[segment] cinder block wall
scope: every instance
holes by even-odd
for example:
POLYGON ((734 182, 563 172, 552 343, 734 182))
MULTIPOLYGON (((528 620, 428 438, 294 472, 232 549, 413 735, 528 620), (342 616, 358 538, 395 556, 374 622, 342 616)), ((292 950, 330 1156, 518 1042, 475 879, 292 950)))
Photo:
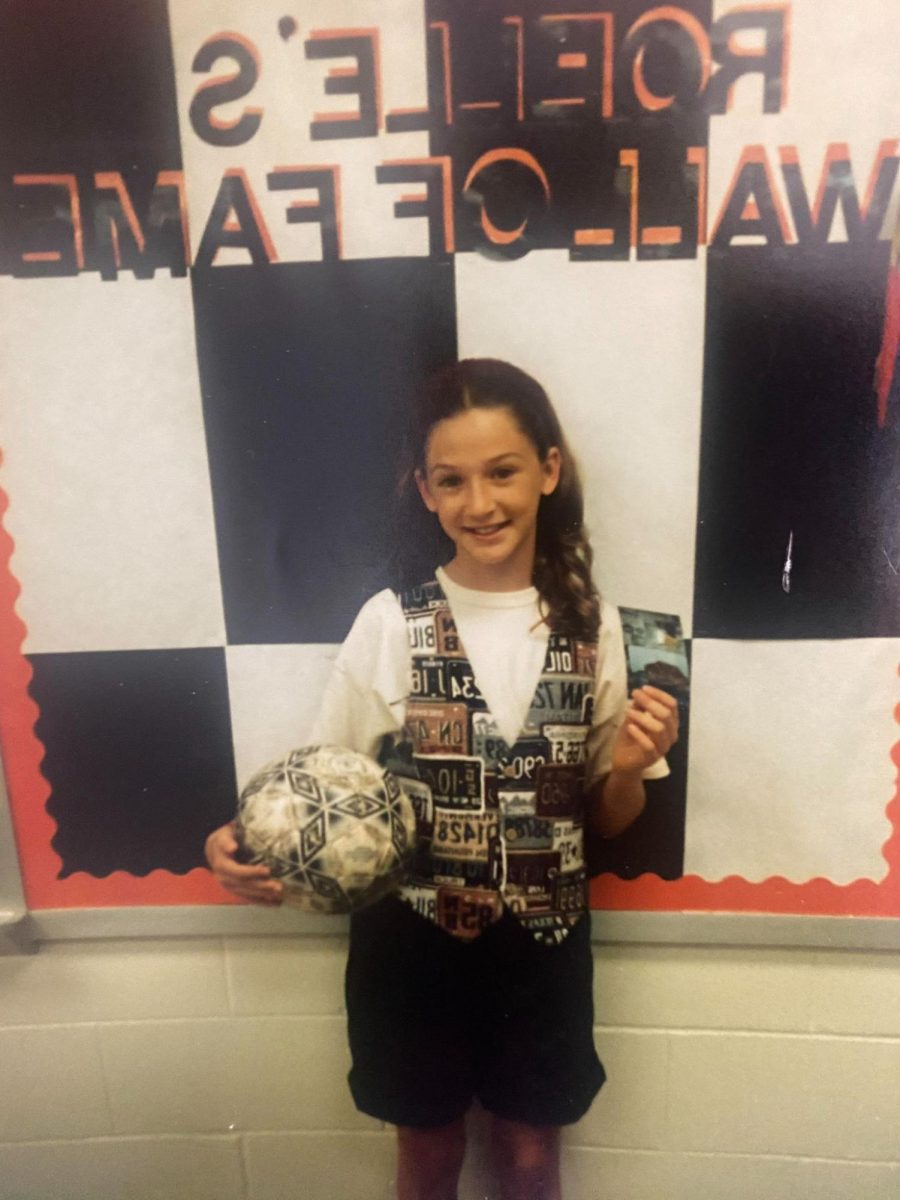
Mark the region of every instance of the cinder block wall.
MULTIPOLYGON (((15 1200, 387 1200, 393 1196, 393 1132, 355 1112, 348 1094, 342 987, 345 941, 341 936, 46 943, 36 957, 0 958, 0 1199, 15 1200)), ((895 1200, 900 1194, 900 972, 891 954, 596 946, 597 1043, 611 1078, 588 1117, 565 1134, 564 1200, 895 1200)), ((483 1119, 471 1117, 472 1151, 464 1174, 464 1200, 492 1197, 485 1160, 483 1119)))

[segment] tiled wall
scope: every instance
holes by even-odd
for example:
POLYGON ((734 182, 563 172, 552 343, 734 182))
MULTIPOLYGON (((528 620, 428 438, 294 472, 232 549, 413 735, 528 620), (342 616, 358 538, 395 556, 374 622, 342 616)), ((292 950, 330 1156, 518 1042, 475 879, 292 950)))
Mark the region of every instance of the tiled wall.
MULTIPOLYGON (((347 1091, 342 985, 344 939, 306 937, 49 943, 36 956, 0 958, 0 1200, 389 1200, 393 1195, 393 1134, 355 1111, 347 1091)), ((595 946, 598 1047, 611 1077, 587 1118, 565 1133, 564 1200, 895 1200, 900 1194, 900 977, 895 954, 600 946, 595 946)), ((462 1196, 474 1200, 492 1195, 485 1164, 483 1120, 474 1113, 462 1196)))

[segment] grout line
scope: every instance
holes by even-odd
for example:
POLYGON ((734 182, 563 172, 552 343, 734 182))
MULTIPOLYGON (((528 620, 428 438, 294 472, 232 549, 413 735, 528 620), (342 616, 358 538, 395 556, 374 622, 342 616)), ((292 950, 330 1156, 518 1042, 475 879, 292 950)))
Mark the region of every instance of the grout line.
POLYGON ((230 1016, 235 1016, 235 1008, 232 961, 227 937, 221 937, 221 949, 223 957, 223 964, 225 983, 226 999, 230 1016))
MULTIPOLYGON (((339 1012, 316 1013, 288 1012, 284 1013, 248 1013, 143 1017, 139 1018, 115 1017, 59 1022, 0 1024, 0 1035, 26 1032, 90 1028, 192 1025, 240 1022, 336 1022, 345 1023, 346 1014, 339 1012)), ((900 1033, 861 1034, 821 1029, 809 1030, 768 1030, 750 1028, 663 1026, 606 1024, 594 1022, 594 1031, 597 1036, 623 1033, 637 1036, 708 1037, 758 1038, 771 1040, 876 1043, 890 1046, 900 1044, 900 1033)))
POLYGON ((104 1052, 103 1040, 100 1034, 100 1025, 94 1025, 94 1037, 100 1069, 103 1091, 107 1112, 107 1123, 111 1137, 116 1134, 107 1058, 104 1052))
MULTIPOLYGON (((861 1034, 821 1029, 809 1030, 767 1030, 750 1028, 663 1026, 606 1024, 594 1022, 594 1032, 600 1038, 607 1034, 628 1034, 636 1036, 706 1037, 831 1042, 894 1045, 900 1044, 900 1033, 861 1034)), ((0 1035, 27 1032, 91 1028, 194 1025, 210 1025, 237 1022, 333 1022, 346 1023, 346 1014, 341 1012, 313 1013, 245 1013, 186 1016, 159 1016, 136 1018, 116 1017, 59 1022, 0 1024, 0 1035)))
POLYGON ((51 1145, 61 1145, 78 1146, 88 1144, 118 1144, 124 1142, 130 1142, 207 1141, 233 1142, 237 1134, 231 1132, 213 1133, 207 1131, 187 1132, 169 1132, 139 1133, 126 1133, 107 1135, 94 1135, 76 1138, 19 1139, 12 1141, 0 1141, 0 1147, 17 1147, 51 1145))
POLYGON ((673 1099, 671 1087, 671 1073, 673 1054, 673 1045, 671 1036, 666 1036, 665 1050, 664 1079, 663 1136, 663 1148, 671 1150, 672 1109, 673 1099))
POLYGON ((804 956, 802 969, 798 977, 802 982, 804 1001, 805 1031, 811 1034, 819 1032, 816 1028, 815 979, 816 956, 815 951, 810 951, 808 955, 804 956))
MULTIPOLYGON (((650 1146, 599 1146, 564 1140, 563 1157, 571 1151, 585 1151, 598 1154, 628 1154, 640 1158, 676 1158, 741 1162, 791 1163, 860 1168, 885 1168, 900 1172, 900 1160, 894 1159, 825 1157, 820 1154, 757 1154, 744 1151, 701 1151, 658 1148, 650 1146)), ((184 1142, 234 1142, 236 1134, 197 1133, 118 1134, 110 1136, 89 1136, 85 1138, 58 1138, 0 1141, 0 1148, 27 1148, 55 1146, 95 1146, 151 1143, 184 1142)), ((366 1141, 389 1138, 387 1133, 367 1129, 254 1129, 238 1135, 239 1155, 242 1185, 245 1189, 245 1200, 250 1198, 250 1176, 248 1169, 246 1142, 253 1136, 261 1138, 351 1138, 366 1141)))
POLYGON ((377 1129, 363 1129, 335 1128, 257 1129, 244 1129, 242 1136, 248 1140, 257 1137, 268 1138, 306 1136, 333 1138, 350 1136, 371 1139, 384 1139, 387 1135, 384 1131, 377 1129))
POLYGON ((298 1021, 344 1021, 344 1015, 339 1013, 247 1013, 241 1014, 222 1014, 191 1016, 128 1018, 124 1017, 96 1018, 79 1021, 0 1025, 0 1034, 31 1031, 121 1026, 210 1024, 240 1021, 274 1021, 279 1020, 298 1021))
POLYGON ((720 1159, 831 1165, 840 1166, 883 1167, 900 1169, 900 1159, 890 1160, 855 1158, 838 1158, 808 1155, 770 1154, 756 1154, 748 1152, 722 1150, 714 1151, 698 1151, 683 1149, 662 1150, 650 1147, 629 1147, 603 1146, 563 1141, 563 1153, 572 1149, 594 1151, 603 1154, 631 1154, 647 1157, 677 1157, 700 1159, 720 1159))
MULTIPOLYGON (((678 1157, 698 1159, 726 1159, 746 1161, 791 1162, 841 1166, 884 1167, 900 1170, 900 1159, 889 1160, 858 1158, 840 1158, 810 1155, 764 1154, 727 1150, 707 1151, 637 1147, 602 1146, 565 1140, 562 1147, 564 1155, 569 1150, 585 1150, 602 1154, 630 1154, 646 1157, 678 1157)), ((172 1133, 97 1135, 79 1138, 25 1139, 10 1141, 0 1141, 0 1147, 11 1149, 21 1147, 101 1145, 128 1143, 155 1143, 175 1141, 194 1142, 234 1142, 236 1134, 231 1133, 172 1133)), ((302 1137, 333 1138, 351 1136, 364 1139, 383 1138, 387 1135, 379 1130, 328 1129, 324 1130, 249 1130, 238 1136, 239 1143, 254 1137, 302 1137)))
POLYGON ((839 1041, 869 1043, 874 1042, 892 1044, 900 1043, 900 1034, 863 1034, 836 1032, 818 1029, 814 1031, 798 1030, 766 1030, 750 1028, 663 1026, 639 1026, 595 1024, 595 1031, 601 1036, 605 1033, 616 1033, 670 1035, 675 1037, 710 1036, 722 1037, 780 1039, 811 1041, 839 1041))
POLYGON ((250 1200, 250 1177, 248 1153, 248 1148, 246 1140, 246 1134, 242 1133, 238 1138, 239 1160, 239 1166, 241 1178, 242 1194, 243 1200, 250 1200))

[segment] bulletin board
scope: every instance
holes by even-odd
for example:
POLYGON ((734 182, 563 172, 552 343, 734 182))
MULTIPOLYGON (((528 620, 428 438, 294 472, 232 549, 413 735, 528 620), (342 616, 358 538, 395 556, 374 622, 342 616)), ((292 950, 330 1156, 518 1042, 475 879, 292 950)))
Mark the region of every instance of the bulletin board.
POLYGON ((0 743, 24 896, 31 911, 231 904, 202 864, 205 834, 232 816, 238 788, 258 767, 304 739, 337 649, 360 605, 382 587, 403 398, 452 357, 502 357, 532 372, 548 389, 580 462, 600 592, 620 606, 679 617, 690 659, 690 697, 668 779, 648 785, 648 808, 592 884, 592 905, 606 910, 900 918, 900 444, 897 7, 888 0, 805 0, 783 3, 509 0, 278 0, 7 0, 0 9, 0 489, 0 743))

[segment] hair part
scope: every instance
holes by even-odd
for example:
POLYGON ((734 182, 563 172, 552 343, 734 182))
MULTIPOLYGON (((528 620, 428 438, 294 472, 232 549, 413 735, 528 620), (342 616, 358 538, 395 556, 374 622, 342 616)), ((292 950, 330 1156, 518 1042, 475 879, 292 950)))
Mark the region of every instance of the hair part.
POLYGON ((402 591, 432 577, 437 566, 451 559, 455 547, 422 503, 416 484, 416 471, 425 472, 428 440, 436 424, 471 408, 507 408, 544 463, 551 447, 559 448, 561 475, 553 493, 542 496, 539 504, 533 582, 540 597, 545 620, 552 630, 593 641, 599 628, 599 598, 592 576, 593 555, 583 522, 583 494, 578 470, 549 398, 539 383, 524 371, 499 359, 477 358, 451 363, 431 377, 412 405, 398 482, 393 571, 396 586, 402 591))

